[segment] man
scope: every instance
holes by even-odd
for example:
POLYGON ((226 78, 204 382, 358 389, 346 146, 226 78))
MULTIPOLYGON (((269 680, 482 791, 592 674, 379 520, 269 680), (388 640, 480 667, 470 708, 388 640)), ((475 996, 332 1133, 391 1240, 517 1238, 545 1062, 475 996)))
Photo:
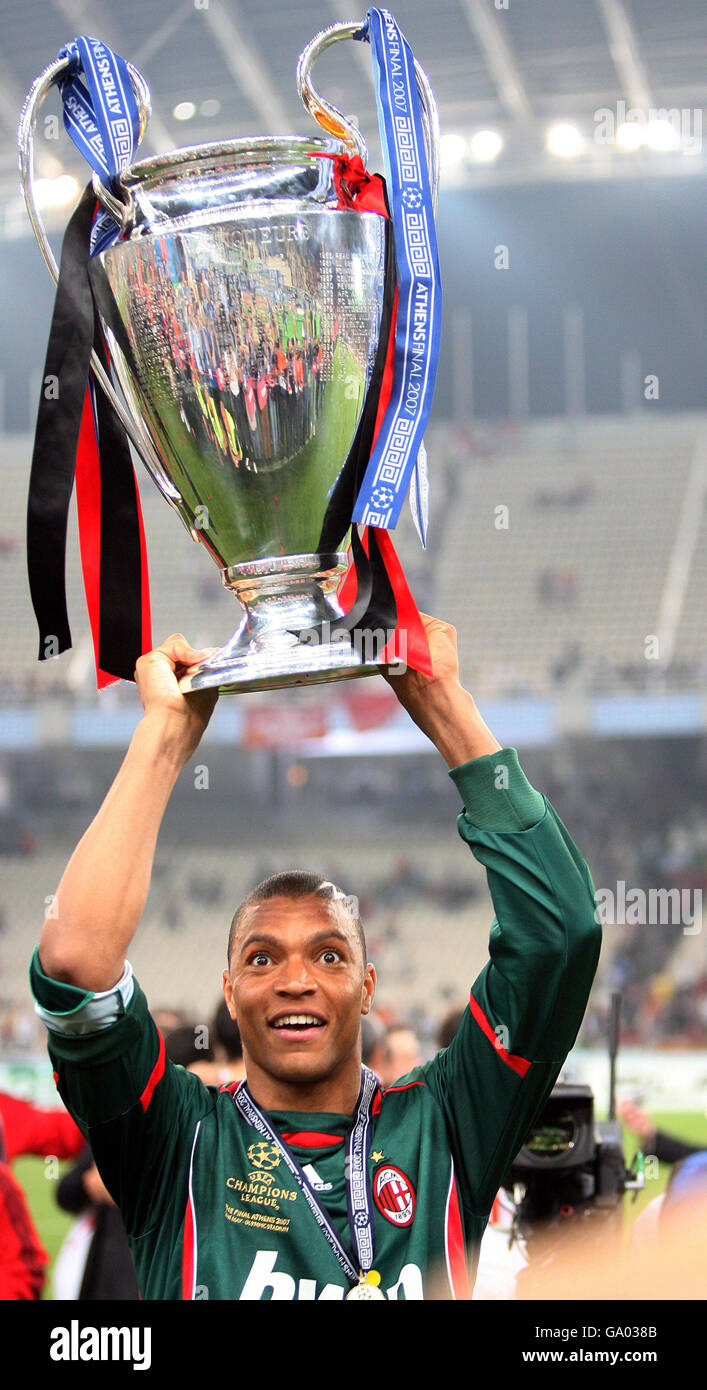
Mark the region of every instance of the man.
POLYGON ((462 837, 485 866, 497 916, 491 931, 491 959, 476 982, 451 1046, 382 1094, 374 1074, 361 1067, 361 1021, 373 1004, 376 971, 368 961, 356 903, 320 876, 294 872, 265 881, 236 910, 230 933, 223 994, 241 1035, 247 1080, 216 1091, 171 1064, 125 956, 144 907, 159 826, 176 778, 198 746, 216 700, 212 692, 182 697, 178 677, 202 657, 178 634, 138 661, 136 677, 145 712, 112 789, 67 865, 30 974, 63 1098, 88 1136, 101 1175, 122 1210, 144 1299, 301 1299, 467 1297, 467 1250, 473 1262, 496 1190, 575 1039, 597 963, 600 937, 589 869, 554 811, 528 783, 512 749, 502 750, 459 680, 455 632, 448 624, 425 618, 434 674, 429 678, 411 670, 389 678, 399 700, 446 760, 465 806, 457 822, 462 837))

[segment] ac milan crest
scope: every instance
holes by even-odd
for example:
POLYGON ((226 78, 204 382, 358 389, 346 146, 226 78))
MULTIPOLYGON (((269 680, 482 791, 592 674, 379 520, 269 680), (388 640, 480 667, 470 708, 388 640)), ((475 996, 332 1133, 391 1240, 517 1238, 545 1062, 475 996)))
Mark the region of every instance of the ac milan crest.
POLYGON ((374 1178, 374 1199, 379 1210, 391 1223, 399 1227, 405 1227, 412 1223, 415 1207, 415 1192, 410 1182, 401 1170, 386 1164, 378 1170, 374 1178))

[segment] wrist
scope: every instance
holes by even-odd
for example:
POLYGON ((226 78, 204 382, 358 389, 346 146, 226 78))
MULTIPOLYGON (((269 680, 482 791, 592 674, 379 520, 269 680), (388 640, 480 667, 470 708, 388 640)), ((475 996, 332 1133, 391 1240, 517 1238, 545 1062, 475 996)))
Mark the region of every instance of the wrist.
POLYGON ((155 707, 145 712, 136 732, 156 759, 174 767, 178 774, 189 760, 198 745, 203 729, 195 729, 193 720, 181 712, 164 707, 155 707))
POLYGON ((449 767, 453 768, 472 760, 500 750, 502 746, 485 723, 471 694, 458 681, 433 682, 428 686, 416 721, 435 745, 449 767))

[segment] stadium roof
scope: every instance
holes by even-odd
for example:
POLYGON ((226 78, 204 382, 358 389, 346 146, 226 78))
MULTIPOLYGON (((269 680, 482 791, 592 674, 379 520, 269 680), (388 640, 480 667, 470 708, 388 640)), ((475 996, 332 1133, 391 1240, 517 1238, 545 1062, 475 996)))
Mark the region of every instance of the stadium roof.
MULTIPOLYGON (((443 134, 461 137, 447 145, 450 158, 445 177, 458 183, 705 172, 707 162, 700 139, 707 93, 707 10, 700 0, 562 0, 399 0, 391 7, 431 80, 439 104, 443 134), (646 125, 652 114, 663 113, 663 148, 620 149, 610 137, 633 108, 635 124, 646 125), (551 154, 545 144, 549 125, 573 123, 580 135, 575 153, 551 154), (505 143, 496 159, 475 159, 467 142, 480 130, 495 130, 505 143), (677 138, 671 141, 666 118, 677 138)), ((154 113, 141 154, 227 137, 311 130, 311 121, 300 105, 294 84, 297 55, 314 34, 334 21, 362 17, 363 9, 337 0, 149 0, 121 0, 120 7, 103 0, 32 0, 31 8, 2 0, 2 53, 0 57, 0 122, 4 128, 0 173, 0 200, 5 207, 5 234, 21 235, 25 228, 17 207, 14 139, 19 111, 32 80, 56 55, 62 44, 83 31, 99 36, 142 69, 152 89, 154 113), (173 113, 180 102, 193 104, 194 116, 180 121, 173 113)), ((342 43, 328 53, 317 68, 317 86, 345 112, 356 114, 369 140, 374 163, 378 162, 369 52, 360 44, 342 43)), ((85 170, 62 133, 59 141, 38 140, 39 172, 51 177, 69 171, 84 181, 85 170)), ((49 98, 47 109, 58 110, 56 99, 49 98)))

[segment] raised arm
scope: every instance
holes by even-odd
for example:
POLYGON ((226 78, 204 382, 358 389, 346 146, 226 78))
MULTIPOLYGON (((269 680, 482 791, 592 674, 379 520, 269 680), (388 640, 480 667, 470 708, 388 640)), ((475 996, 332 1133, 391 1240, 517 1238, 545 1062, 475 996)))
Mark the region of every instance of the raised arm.
POLYGON ((183 697, 177 680, 191 666, 202 660, 207 653, 194 650, 180 633, 137 661, 136 679, 144 711, 122 765, 100 809, 75 850, 62 877, 41 934, 39 956, 42 969, 51 978, 97 992, 113 988, 123 973, 126 952, 141 918, 148 893, 158 831, 175 782, 198 745, 216 703, 217 693, 209 691, 183 697))
POLYGON ((474 759, 500 750, 501 746, 484 721, 471 694, 460 684, 456 632, 451 625, 421 613, 429 645, 434 675, 431 679, 410 668, 396 676, 394 666, 387 677, 400 702, 420 729, 429 737, 451 769, 474 759))
POLYGON ((452 1043, 421 1069, 421 1075, 437 1096, 446 1116, 468 1237, 478 1240, 494 1196, 537 1113, 552 1088, 580 1027, 598 960, 601 937, 591 877, 584 858, 549 802, 528 783, 513 748, 501 749, 479 715, 472 698, 458 687, 453 629, 427 619, 434 674, 432 681, 410 672, 399 692, 400 700, 446 758, 464 806, 457 823, 461 835, 485 870, 496 915, 491 928, 488 962, 471 987, 469 1002, 452 1043))

